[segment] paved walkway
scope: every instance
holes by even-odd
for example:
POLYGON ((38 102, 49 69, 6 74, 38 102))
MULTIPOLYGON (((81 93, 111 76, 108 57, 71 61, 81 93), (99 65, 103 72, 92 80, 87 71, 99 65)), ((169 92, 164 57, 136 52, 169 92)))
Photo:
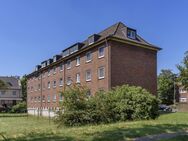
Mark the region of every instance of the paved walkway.
POLYGON ((157 141, 163 139, 168 139, 173 138, 180 135, 188 135, 188 131, 184 132, 180 132, 174 133, 166 133, 155 135, 151 135, 143 137, 137 138, 136 137, 135 141, 157 141))

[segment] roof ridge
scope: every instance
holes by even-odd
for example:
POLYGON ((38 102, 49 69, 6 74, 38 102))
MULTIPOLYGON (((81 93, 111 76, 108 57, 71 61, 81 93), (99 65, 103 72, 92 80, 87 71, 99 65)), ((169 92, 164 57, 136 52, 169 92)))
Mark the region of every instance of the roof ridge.
POLYGON ((118 22, 114 24, 101 31, 98 33, 96 34, 100 34, 113 27, 113 26, 117 26, 122 22, 118 22))

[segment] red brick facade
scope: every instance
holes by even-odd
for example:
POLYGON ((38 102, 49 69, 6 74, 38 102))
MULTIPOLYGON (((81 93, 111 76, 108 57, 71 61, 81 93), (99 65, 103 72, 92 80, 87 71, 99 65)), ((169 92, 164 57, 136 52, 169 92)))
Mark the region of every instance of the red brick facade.
POLYGON ((94 95, 97 91, 102 90, 108 91, 113 87, 120 85, 127 84, 132 85, 141 86, 149 91, 153 94, 156 94, 157 84, 157 54, 158 48, 149 44, 143 40, 138 36, 135 40, 132 41, 126 37, 122 38, 118 38, 125 35, 120 32, 126 28, 122 23, 118 23, 100 33, 99 34, 100 38, 92 44, 88 44, 85 40, 84 45, 81 49, 76 52, 65 57, 60 58, 58 61, 53 62, 49 65, 34 72, 28 75, 28 109, 32 108, 36 109, 38 108, 45 109, 54 108, 58 107, 59 102, 61 99, 59 92, 65 90, 67 86, 67 81, 70 77, 71 82, 75 84, 77 79, 77 73, 80 78, 80 84, 89 88, 92 95, 94 95), (91 61, 88 62, 86 58, 88 52, 90 53, 91 61), (77 66, 76 62, 78 56, 80 59, 80 64, 77 66), (87 81, 86 73, 91 75, 87 75, 92 79, 87 81), (102 48, 103 56, 100 56, 101 47, 102 48), (69 65, 68 61, 72 62, 71 63, 71 68, 69 65), (61 71, 61 66, 63 63, 63 68, 61 71), (61 87, 60 84, 60 79, 62 83, 63 82, 61 87), (48 83, 50 83, 50 88, 48 88, 48 83), (115 34, 113 38, 111 34, 115 34))

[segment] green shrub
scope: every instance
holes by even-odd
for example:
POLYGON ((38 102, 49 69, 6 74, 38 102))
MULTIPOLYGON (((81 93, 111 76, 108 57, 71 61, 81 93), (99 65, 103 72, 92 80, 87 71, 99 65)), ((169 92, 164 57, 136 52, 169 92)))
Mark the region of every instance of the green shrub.
POLYGON ((18 104, 14 105, 11 109, 11 113, 25 113, 27 110, 27 106, 26 102, 19 102, 18 104))
POLYGON ((75 85, 67 90, 62 94, 64 98, 61 109, 57 114, 55 118, 55 122, 59 124, 59 126, 63 125, 70 126, 78 126, 88 124, 111 123, 111 122, 131 120, 152 119, 157 118, 159 114, 158 111, 158 100, 147 91, 140 87, 131 86, 125 85, 117 87, 112 90, 108 92, 98 92, 95 96, 89 97, 87 95, 87 89, 81 86, 77 86, 75 85))

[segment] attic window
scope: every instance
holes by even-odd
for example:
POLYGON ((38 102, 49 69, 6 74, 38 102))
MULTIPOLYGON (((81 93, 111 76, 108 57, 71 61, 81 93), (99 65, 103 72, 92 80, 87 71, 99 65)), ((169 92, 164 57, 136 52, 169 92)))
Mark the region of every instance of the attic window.
POLYGON ((100 35, 94 34, 88 38, 88 44, 90 45, 97 41, 100 37, 100 35))
POLYGON ((127 29, 127 37, 131 39, 135 39, 134 40, 136 39, 136 30, 131 29, 127 29))
POLYGON ((88 44, 90 45, 94 43, 94 39, 95 38, 91 37, 89 38, 88 39, 88 44))

